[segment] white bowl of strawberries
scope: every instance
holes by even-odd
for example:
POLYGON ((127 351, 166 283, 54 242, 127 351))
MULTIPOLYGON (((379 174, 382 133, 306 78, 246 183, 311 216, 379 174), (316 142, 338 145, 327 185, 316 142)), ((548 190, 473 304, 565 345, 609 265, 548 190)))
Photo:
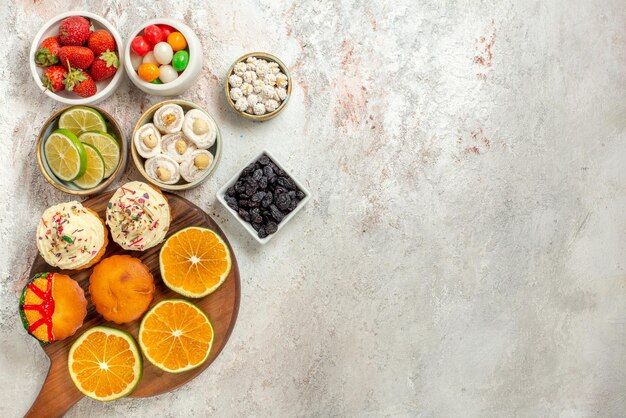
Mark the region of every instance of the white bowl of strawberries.
POLYGON ((42 91, 49 97, 64 104, 73 105, 95 104, 109 97, 120 85, 123 75, 123 55, 119 52, 122 45, 122 40, 118 32, 110 23, 100 16, 86 11, 73 11, 58 15, 46 23, 37 34, 32 44, 30 54, 30 67, 33 78, 42 91))

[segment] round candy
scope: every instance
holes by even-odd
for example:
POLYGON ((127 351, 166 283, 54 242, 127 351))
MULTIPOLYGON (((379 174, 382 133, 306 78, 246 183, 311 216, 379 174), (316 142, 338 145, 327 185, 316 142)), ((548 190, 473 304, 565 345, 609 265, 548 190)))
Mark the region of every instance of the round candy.
POLYGON ((172 32, 176 32, 176 29, 171 26, 163 24, 158 24, 157 26, 162 30, 163 36, 164 36, 163 41, 167 40, 167 38, 172 32))
POLYGON ((155 25, 148 25, 144 30, 144 36, 150 44, 155 45, 160 42, 164 41, 167 37, 163 34, 163 30, 159 26, 155 25))
POLYGON ((154 46, 153 52, 156 59, 159 64, 168 64, 172 61, 173 53, 172 47, 168 43, 164 42, 160 42, 154 46))
POLYGON ((150 63, 144 63, 139 66, 138 70, 138 74, 141 79, 145 81, 150 82, 159 77, 159 68, 156 64, 150 63))
POLYGON ((151 51, 146 54, 143 57, 142 63, 152 63, 157 65, 158 66, 159 64, 155 57, 155 56, 153 51, 151 51))
POLYGON ((149 83, 153 84, 163 84, 163 82, 158 78, 155 79, 149 83))
POLYGON ((132 51, 141 56, 145 55, 146 54, 151 50, 151 46, 150 45, 144 36, 137 36, 132 40, 131 45, 131 47, 132 51))
POLYGON ((167 39, 167 43, 171 46, 174 51, 177 51, 185 49, 187 47, 187 43, 185 37, 179 32, 173 32, 168 35, 167 39))
POLYGON ((142 63, 142 58, 141 56, 136 54, 133 52, 130 53, 130 58, 132 66, 135 71, 137 71, 139 67, 142 63))
POLYGON ((176 71, 182 71, 187 67, 189 60, 189 53, 185 50, 180 50, 175 53, 172 60, 172 65, 176 71))
POLYGON ((178 74, 174 68, 170 65, 162 65, 159 69, 159 78, 162 82, 166 84, 171 82, 177 79, 178 78, 178 74))

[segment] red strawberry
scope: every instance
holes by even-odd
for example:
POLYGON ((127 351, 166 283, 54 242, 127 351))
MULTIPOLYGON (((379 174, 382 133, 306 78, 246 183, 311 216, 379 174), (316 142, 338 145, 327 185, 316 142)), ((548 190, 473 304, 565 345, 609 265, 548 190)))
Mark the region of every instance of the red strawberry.
POLYGON ((79 16, 72 16, 63 20, 60 25, 59 29, 60 41, 62 45, 69 45, 76 46, 83 45, 88 39, 91 32, 91 23, 83 17, 79 16))
POLYGON ((64 80, 68 72, 64 67, 58 65, 54 66, 47 68, 43 75, 42 80, 43 84, 45 88, 54 92, 64 90, 64 80))
POLYGON ((92 50, 96 56, 100 56, 103 52, 110 51, 115 51, 116 47, 116 43, 112 35, 107 31, 103 29, 99 29, 90 34, 88 41, 88 48, 92 50))
POLYGON ((39 48, 36 52, 35 57, 35 61, 38 65, 45 66, 50 66, 58 63, 58 56, 61 46, 58 36, 53 36, 45 39, 41 43, 39 48))
POLYGON ((94 53, 88 48, 80 46, 65 46, 61 48, 59 53, 59 57, 61 64, 69 70, 70 67, 83 69, 87 69, 92 63, 94 59, 94 53))
POLYGON ((78 95, 82 97, 89 97, 94 95, 97 90, 95 82, 88 73, 85 72, 80 69, 71 68, 68 73, 65 77, 64 83, 65 87, 68 91, 72 91, 78 95))
POLYGON ((92 77, 96 82, 102 80, 107 79, 113 76, 116 72, 119 66, 119 61, 117 55, 113 52, 108 51, 103 53, 97 58, 93 61, 90 72, 92 77))

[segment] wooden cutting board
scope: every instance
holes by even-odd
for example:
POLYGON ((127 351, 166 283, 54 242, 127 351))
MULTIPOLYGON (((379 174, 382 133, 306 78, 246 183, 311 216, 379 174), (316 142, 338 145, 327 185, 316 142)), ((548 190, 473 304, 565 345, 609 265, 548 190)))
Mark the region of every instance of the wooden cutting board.
MULTIPOLYGON (((204 371, 219 354, 225 345, 233 329, 237 316, 240 298, 240 282, 238 266, 234 253, 226 237, 217 224, 203 211, 192 203, 181 197, 166 193, 171 208, 173 219, 166 238, 182 228, 193 226, 202 226, 210 228, 223 238, 229 247, 232 260, 231 272, 220 288, 212 294, 200 299, 190 299, 207 314, 213 325, 215 334, 212 351, 207 361, 198 368, 178 374, 170 374, 157 368, 144 358, 143 365, 143 376, 138 386, 130 396, 138 398, 158 395, 172 390, 191 380, 204 371)), ((120 325, 106 321, 94 310, 89 293, 89 278, 92 268, 80 271, 63 271, 77 281, 84 290, 89 303, 87 315, 83 325, 74 336, 64 340, 41 346, 50 360, 50 366, 48 374, 39 394, 26 416, 31 417, 60 417, 84 396, 74 385, 68 373, 67 360, 70 347, 77 337, 92 326, 103 325, 125 330, 137 338, 140 320, 128 324, 120 325)), ((173 298, 185 298, 166 287, 160 277, 158 258, 161 244, 144 252, 124 250, 109 238, 109 243, 104 257, 120 254, 128 254, 138 258, 149 267, 155 279, 156 289, 151 307, 162 299, 173 298)), ((82 204, 95 211, 105 220, 106 205, 115 191, 109 191, 87 200, 82 204)), ((38 255, 34 262, 30 272, 31 277, 40 272, 62 271, 51 267, 38 255)))

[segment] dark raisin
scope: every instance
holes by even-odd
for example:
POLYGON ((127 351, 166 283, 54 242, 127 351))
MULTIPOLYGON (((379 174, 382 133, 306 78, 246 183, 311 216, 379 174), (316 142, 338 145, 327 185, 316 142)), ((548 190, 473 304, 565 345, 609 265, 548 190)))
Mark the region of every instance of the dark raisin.
POLYGON ((269 184, 274 185, 276 183, 276 179, 279 178, 275 175, 271 177, 269 177, 269 184))
POLYGON ((285 194, 287 193, 287 189, 283 188, 285 187, 278 186, 275 188, 274 195, 276 197, 280 194, 285 194))
POLYGON ((240 217, 244 220, 248 222, 250 221, 250 216, 248 211, 242 208, 240 208, 238 212, 240 217))
POLYGON ((288 208, 288 212, 290 212, 294 210, 296 208, 298 204, 298 200, 294 199, 292 199, 288 208))
POLYGON ((244 199, 239 199, 238 202, 237 202, 240 207, 248 207, 248 200, 244 199))
POLYGON ((254 229, 258 232, 262 226, 261 223, 253 223, 251 224, 254 229))
POLYGON ((258 163, 262 165, 266 165, 270 163, 270 160, 268 156, 267 155, 263 155, 258 161, 258 163))
POLYGON ((245 187, 245 193, 247 196, 251 196, 255 194, 258 188, 259 187, 255 184, 248 183, 245 187))
POLYGON ((232 186, 228 188, 226 192, 226 195, 230 196, 234 196, 236 192, 234 186, 232 186))
POLYGON ((273 196, 271 192, 267 192, 261 202, 262 207, 267 208, 273 201, 273 196))
POLYGON ((303 191, 299 190, 296 193, 297 198, 300 200, 304 199, 306 195, 303 191))
POLYGON ((282 221, 285 215, 274 205, 271 205, 270 208, 270 212, 274 220, 279 223, 282 221))
POLYGON ((245 192, 245 186, 243 184, 239 184, 235 186, 235 190, 237 194, 241 194, 245 192))
POLYGON ((263 168, 263 172, 266 177, 270 178, 274 176, 274 171, 271 166, 267 165, 264 167, 263 168))
POLYGON ((251 208, 255 207, 259 207, 260 206, 260 202, 257 202, 252 200, 248 200, 248 206, 251 208))
POLYGON ((263 220, 259 209, 257 208, 255 208, 250 211, 250 218, 253 223, 258 223, 260 224, 263 220))
POLYGON ((263 175, 263 170, 261 169, 256 169, 251 177, 256 181, 260 180, 260 179, 263 175))
POLYGON ((267 177, 264 176, 260 178, 258 182, 259 186, 259 188, 264 189, 266 189, 268 185, 268 181, 267 177))
POLYGON ((266 226, 265 227, 265 232, 269 235, 275 233, 277 230, 277 224, 274 222, 268 222, 266 226))
POLYGON ((238 205, 237 200, 235 197, 229 196, 225 196, 225 198, 224 198, 228 205, 230 207, 235 210, 238 210, 238 205))
POLYGON ((289 196, 291 200, 296 199, 296 192, 292 190, 288 192, 288 196, 289 196))
POLYGON ((265 227, 262 226, 258 231, 258 237, 262 239, 268 236, 266 232, 265 227))
POLYGON ((281 186, 287 189, 291 190, 295 190, 295 183, 290 178, 284 177, 280 177, 277 179, 277 183, 281 186))
POLYGON ((256 168, 256 167, 254 163, 252 163, 246 167, 242 172, 242 176, 247 176, 253 172, 256 168))
POLYGON ((251 198, 252 201, 258 202, 262 201, 266 194, 266 192, 260 191, 256 192, 251 198))
POLYGON ((280 210, 284 211, 288 209, 291 203, 291 199, 288 194, 284 193, 278 195, 275 201, 276 205, 280 210))

